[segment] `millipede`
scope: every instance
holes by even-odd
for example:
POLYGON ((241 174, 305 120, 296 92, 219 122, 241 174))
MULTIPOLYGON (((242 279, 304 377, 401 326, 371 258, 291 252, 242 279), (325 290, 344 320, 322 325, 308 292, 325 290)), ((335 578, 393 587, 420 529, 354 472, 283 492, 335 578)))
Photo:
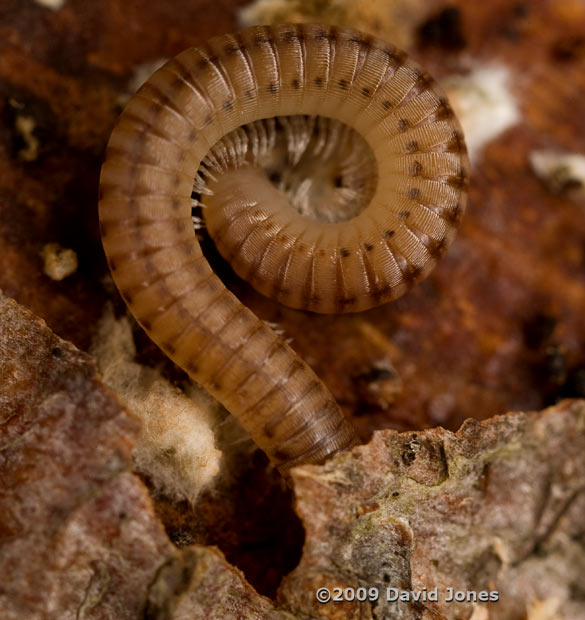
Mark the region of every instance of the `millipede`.
POLYGON ((322 381, 276 333, 233 295, 216 275, 203 254, 193 228, 193 208, 199 206, 210 236, 236 273, 263 294, 293 308, 320 313, 361 311, 397 298, 426 276, 453 240, 465 207, 469 165, 462 131, 447 100, 432 78, 403 52, 384 41, 348 28, 311 24, 284 24, 253 27, 215 38, 179 54, 152 75, 127 104, 109 140, 101 173, 99 215, 102 241, 114 281, 131 312, 153 341, 174 361, 230 411, 283 474, 300 463, 317 463, 358 443, 358 435, 322 381))

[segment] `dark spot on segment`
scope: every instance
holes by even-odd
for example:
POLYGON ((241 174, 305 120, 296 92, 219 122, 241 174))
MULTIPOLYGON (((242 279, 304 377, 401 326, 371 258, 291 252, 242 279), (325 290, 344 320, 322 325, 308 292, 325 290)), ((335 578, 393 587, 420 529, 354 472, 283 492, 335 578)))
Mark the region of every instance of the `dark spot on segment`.
POLYGON ((386 56, 389 63, 393 64, 395 69, 404 64, 406 57, 407 56, 405 52, 396 48, 388 47, 381 49, 381 50, 386 56))
POLYGON ((419 72, 416 79, 413 89, 418 95, 426 90, 429 90, 433 88, 434 82, 433 78, 429 74, 425 72, 419 72))
POLYGON ((415 200, 419 198, 420 196, 420 189, 414 187, 409 189, 407 195, 409 199, 415 200))
POLYGON ((277 449, 273 454, 274 459, 279 463, 283 463, 291 459, 293 457, 289 453, 283 450, 277 449))
POLYGON ((269 179, 271 183, 276 185, 277 184, 281 181, 281 175, 277 170, 269 174, 269 179))
POLYGON ((161 348, 167 353, 172 355, 176 352, 176 348, 173 344, 169 342, 166 342, 161 344, 161 348))
POLYGON ((225 100, 223 104, 223 109, 226 111, 232 111, 234 107, 234 103, 233 100, 229 99, 231 100, 225 100))
POLYGON ((395 231, 393 230, 387 230, 385 231, 384 232, 384 237, 386 238, 390 238, 394 236, 395 235, 395 231))
POLYGON ((51 355, 56 359, 61 359, 63 355, 62 349, 60 347, 56 346, 54 347, 53 347, 51 351, 51 355))
POLYGON ((414 161, 410 168, 409 169, 409 175, 412 176, 419 176, 423 169, 423 168, 422 164, 418 161, 414 161))
POLYGON ((392 103, 388 100, 384 100, 382 103, 382 105, 383 109, 387 111, 391 109, 392 107, 392 103))
POLYGON ((281 340, 276 340, 271 346, 269 355, 267 359, 271 359, 275 356, 280 355, 287 354, 287 348, 285 344, 281 340))
POLYGON ((402 133, 406 131, 409 127, 409 121, 406 119, 400 119, 397 124, 397 128, 400 133, 402 133))
POLYGON ((181 205, 181 201, 177 198, 173 198, 171 201, 171 209, 175 211, 179 209, 181 205))
POLYGON ((341 312, 348 306, 354 305, 358 299, 354 296, 350 296, 348 297, 341 295, 335 297, 335 302, 336 306, 341 312))
POLYGON ((439 259, 443 255, 447 248, 447 244, 445 239, 437 240, 430 238, 425 244, 426 247, 430 255, 433 259, 439 259))
POLYGON ((269 424, 265 424, 263 428, 263 432, 266 437, 271 438, 274 436, 274 433, 272 429, 269 424))
POLYGON ((361 92, 364 97, 369 97, 371 94, 371 90, 367 87, 363 87, 361 92))
POLYGON ((448 101, 442 96, 439 100, 437 108, 434 113, 435 120, 445 120, 453 117, 454 113, 448 101))
POLYGON ((234 54, 236 53, 243 52, 245 48, 245 46, 241 44, 236 43, 234 44, 229 44, 224 48, 224 52, 228 55, 234 54))
POLYGON ((265 45, 270 44, 274 41, 273 40, 269 35, 259 33, 255 35, 254 40, 254 45, 255 45, 259 47, 265 45))
POLYGON ((321 257, 325 257, 327 253, 325 249, 324 248, 320 248, 318 251, 318 255, 321 257))
POLYGON ((402 219, 408 219, 409 216, 410 218, 410 211, 406 210, 402 210, 404 211, 399 212, 399 218, 402 219))
POLYGON ((372 251, 374 247, 371 243, 367 243, 367 242, 363 244, 364 249, 368 252, 372 251))
POLYGON ((370 35, 366 33, 365 32, 363 39, 363 43, 370 48, 373 47, 374 42, 374 38, 370 35))
POLYGON ((403 276, 406 283, 409 288, 416 283, 420 276, 422 272, 421 268, 417 266, 409 264, 403 271, 403 276))
POLYGON ((449 186, 459 189, 467 188, 468 184, 468 178, 466 173, 462 168, 457 175, 447 177, 446 182, 449 186))
POLYGON ((347 248, 341 248, 340 253, 343 258, 346 258, 350 256, 351 255, 351 251, 347 248))
POLYGON ((464 211, 460 204, 456 204, 454 208, 450 209, 445 209, 444 214, 444 219, 451 224, 455 225, 459 223, 462 217, 464 211))
POLYGON ((411 140, 413 141, 409 141, 405 146, 405 149, 407 153, 413 153, 419 151, 419 145, 417 141, 415 140, 411 140))
POLYGON ((458 131, 454 131, 450 139, 445 145, 445 152, 465 152, 466 150, 464 139, 462 134, 458 131))
POLYGON ((447 6, 421 24, 417 32, 419 43, 422 47, 437 47, 452 51, 460 50, 466 46, 466 40, 462 32, 461 12, 460 8, 453 6, 447 6))
POLYGON ((255 90, 253 89, 247 89, 244 93, 244 97, 249 100, 251 100, 254 96, 255 90))
POLYGON ((303 371, 305 368, 305 366, 302 361, 298 360, 293 360, 290 365, 286 374, 287 378, 288 379, 289 379, 299 372, 303 371))
POLYGON ((186 82, 191 83, 192 79, 192 74, 189 68, 186 67, 179 59, 175 57, 170 62, 175 69, 178 75, 186 82))
POLYGON ((293 89, 298 90, 300 87, 300 80, 296 78, 291 81, 291 85, 293 89))
POLYGON ((314 79, 315 86, 322 87, 324 84, 324 79, 321 77, 319 76, 314 79))
POLYGON ((184 89, 184 82, 182 78, 178 76, 170 83, 170 90, 175 92, 178 91, 182 90, 183 87, 184 89))
POLYGON ((367 296, 374 300, 374 305, 379 305, 386 294, 390 288, 388 284, 381 287, 374 281, 371 286, 375 287, 367 291, 367 296))
POLYGON ((315 39, 320 40, 327 40, 331 37, 328 31, 323 29, 319 29, 314 35, 315 39))
POLYGON ((337 188, 338 188, 342 187, 343 183, 343 180, 341 175, 336 175, 333 180, 333 185, 337 188))
POLYGON ((282 41, 289 43, 296 41, 300 41, 298 42, 304 41, 304 35, 301 31, 287 30, 282 35, 282 41))
POLYGON ((397 50, 393 47, 388 45, 380 48, 379 49, 380 52, 385 55, 387 63, 393 60, 395 56, 395 54, 397 50))
POLYGON ((187 372, 194 375, 198 373, 198 367, 194 362, 190 361, 188 361, 185 365, 185 370, 186 368, 187 372))
POLYGON ((195 141, 197 138, 197 134, 195 130, 191 130, 188 135, 188 140, 191 142, 195 141))
POLYGON ((213 55, 208 57, 204 57, 200 59, 198 65, 200 69, 204 69, 209 66, 216 63, 218 59, 218 55, 213 55))
POLYGON ((345 79, 340 79, 338 83, 339 87, 343 90, 347 90, 349 87, 349 81, 345 79))
POLYGON ((206 126, 210 125, 213 121, 213 117, 211 114, 207 114, 204 119, 204 125, 206 126))
POLYGON ((354 43, 360 45, 364 43, 364 38, 356 34, 355 35, 351 35, 348 40, 349 42, 354 43))
POLYGON ((267 92, 272 95, 276 94, 277 93, 279 89, 277 84, 273 83, 270 83, 267 87, 267 92))

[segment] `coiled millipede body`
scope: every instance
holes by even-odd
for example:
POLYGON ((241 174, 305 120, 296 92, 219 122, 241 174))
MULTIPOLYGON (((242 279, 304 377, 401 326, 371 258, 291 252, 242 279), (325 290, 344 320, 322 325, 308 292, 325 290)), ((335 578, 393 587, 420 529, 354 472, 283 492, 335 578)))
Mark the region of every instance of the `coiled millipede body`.
MULTIPOLYGON (((216 38, 178 55, 155 73, 130 100, 112 134, 101 173, 99 216, 104 247, 116 285, 137 320, 164 352, 232 412, 282 473, 298 463, 318 462, 357 443, 357 434, 325 386, 287 344, 228 291, 205 259, 192 227, 193 190, 202 199, 207 227, 221 254, 258 290, 289 306, 316 312, 356 312, 394 299, 427 275, 452 240, 465 205, 468 166, 462 133, 444 96, 426 73, 390 44, 347 28, 305 24, 254 27, 216 38), (268 149, 283 142, 288 164, 325 153, 342 158, 332 188, 313 192, 317 202, 328 196, 351 212, 340 221, 311 220, 269 172, 274 159, 268 149)), ((298 173, 297 198, 311 183, 308 175, 319 163, 305 162, 298 173)))

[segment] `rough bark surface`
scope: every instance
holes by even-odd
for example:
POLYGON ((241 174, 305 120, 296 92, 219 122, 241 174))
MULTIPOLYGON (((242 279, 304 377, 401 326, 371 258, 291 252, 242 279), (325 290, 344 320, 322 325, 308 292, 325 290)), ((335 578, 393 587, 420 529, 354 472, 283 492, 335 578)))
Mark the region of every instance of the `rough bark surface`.
POLYGON ((326 617, 339 617, 339 607, 331 602, 326 609, 314 601, 316 587, 377 587, 382 594, 389 587, 416 591, 438 589, 439 602, 422 606, 387 602, 383 595, 377 604, 344 603, 344 618, 417 618, 424 607, 452 619, 469 618, 475 608, 483 606, 491 619, 523 618, 534 601, 554 600, 560 618, 585 618, 585 521, 585 401, 566 401, 539 413, 511 413, 482 423, 469 419, 456 434, 439 428, 417 433, 377 432, 368 446, 360 447, 322 468, 306 467, 295 471, 297 506, 308 535, 300 565, 284 582, 280 593, 287 606, 326 617), (499 602, 471 604, 445 601, 449 588, 463 592, 499 591, 499 602))
POLYGON ((123 410, 96 375, 90 358, 53 334, 42 321, 7 297, 0 297, 0 533, 0 574, 11 576, 0 584, 0 606, 4 618, 211 618, 429 618, 464 619, 484 608, 492 620, 522 618, 535 602, 552 605, 560 618, 585 618, 585 521, 585 401, 566 401, 541 413, 513 413, 481 423, 470 419, 456 434, 439 428, 415 433, 377 432, 371 442, 320 467, 302 467, 293 473, 297 507, 307 535, 300 565, 282 583, 277 606, 255 592, 238 570, 230 566, 217 549, 195 545, 176 551, 154 514, 147 490, 131 470, 131 451, 137 432, 137 421, 123 410), (317 603, 316 590, 320 588, 378 588, 378 602, 317 603), (387 602, 387 588, 417 591, 439 589, 438 603, 387 602), (499 603, 445 603, 448 587, 464 592, 499 591, 499 603))

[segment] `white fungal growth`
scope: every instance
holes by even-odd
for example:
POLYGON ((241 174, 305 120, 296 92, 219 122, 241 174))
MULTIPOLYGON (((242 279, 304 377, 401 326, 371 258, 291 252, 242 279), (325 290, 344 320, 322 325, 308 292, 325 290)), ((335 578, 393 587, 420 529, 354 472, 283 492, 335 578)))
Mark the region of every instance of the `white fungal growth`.
POLYGON ((65 0, 36 0, 36 3, 41 6, 54 10, 58 10, 59 9, 65 4, 65 0))
POLYGON ((421 0, 362 0, 329 0, 322 2, 311 0, 255 0, 240 8, 238 14, 241 25, 246 26, 258 24, 274 24, 286 22, 309 22, 351 26, 385 39, 401 48, 409 48, 412 44, 418 26, 432 10, 432 5, 421 0))
POLYGON ((38 138, 33 134, 36 127, 36 122, 34 118, 30 116, 18 115, 15 120, 15 129, 20 134, 25 146, 18 151, 18 157, 21 161, 30 162, 35 161, 38 157, 40 146, 38 138))
POLYGON ((566 152, 562 152, 551 150, 535 150, 530 153, 529 160, 531 166, 536 175, 544 181, 554 193, 559 193, 569 191, 582 194, 585 194, 585 155, 577 153, 566 152))
POLYGON ((140 64, 136 67, 126 86, 126 92, 121 93, 118 97, 118 105, 125 106, 130 98, 150 76, 155 71, 163 65, 164 65, 168 58, 160 58, 140 64))
POLYGON ((78 263, 77 255, 74 250, 65 248, 56 243, 47 243, 42 250, 43 263, 43 272, 53 280, 58 281, 62 280, 77 271, 78 263))
POLYGON ((477 159, 485 145, 519 122, 520 114, 517 102, 510 88, 512 78, 508 69, 503 66, 494 65, 478 67, 466 76, 453 76, 444 80, 441 84, 446 91, 463 128, 470 159, 473 161, 477 159))
POLYGON ((222 453, 216 448, 213 429, 222 419, 221 406, 196 385, 190 392, 189 397, 168 382, 154 369, 134 362, 136 352, 129 320, 125 317, 115 320, 112 309, 108 307, 101 321, 92 351, 96 357, 104 382, 114 390, 130 411, 140 418, 143 426, 133 455, 137 470, 150 478, 156 489, 175 499, 186 499, 193 503, 202 488, 208 485, 219 472, 222 453))

